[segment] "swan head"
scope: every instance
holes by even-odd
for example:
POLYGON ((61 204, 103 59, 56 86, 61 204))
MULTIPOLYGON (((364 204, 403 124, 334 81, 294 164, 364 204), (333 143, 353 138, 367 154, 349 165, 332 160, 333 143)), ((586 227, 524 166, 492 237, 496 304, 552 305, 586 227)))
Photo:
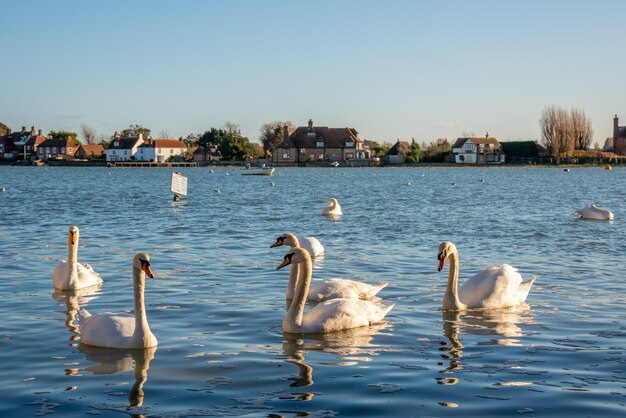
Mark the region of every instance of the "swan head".
POLYGON ((338 203, 337 199, 335 198, 331 198, 329 202, 330 204, 337 205, 338 203))
POLYGON ((284 245, 291 246, 295 245, 294 244, 297 240, 294 234, 290 233, 287 233, 282 235, 277 238, 275 243, 270 246, 270 248, 272 248, 284 245))
POLYGON ((71 245, 76 245, 78 241, 79 237, 79 229, 78 227, 73 225, 69 227, 68 236, 68 244, 71 245))
POLYGON ((304 262, 306 258, 310 258, 308 251, 298 247, 290 249, 292 250, 286 254, 283 261, 276 269, 280 269, 288 265, 293 264, 304 262))
POLYGON ((133 264, 133 268, 138 269, 144 272, 149 278, 154 278, 154 275, 151 269, 150 264, 150 256, 146 253, 139 253, 134 257, 133 264))
POLYGON ((454 244, 448 241, 444 241, 439 245, 437 258, 439 261, 438 267, 438 271, 441 271, 447 258, 453 253, 456 253, 456 248, 454 244))

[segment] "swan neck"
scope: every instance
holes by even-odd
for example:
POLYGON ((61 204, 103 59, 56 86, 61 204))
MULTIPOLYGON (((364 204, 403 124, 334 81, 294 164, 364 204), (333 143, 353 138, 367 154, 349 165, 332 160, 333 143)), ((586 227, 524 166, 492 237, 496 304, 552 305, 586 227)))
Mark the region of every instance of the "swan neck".
POLYGON ((285 319, 284 328, 286 324, 289 330, 293 331, 301 327, 307 297, 312 276, 312 266, 310 258, 306 258, 299 270, 298 278, 296 282, 296 288, 294 298, 289 308, 289 310, 285 319))
POLYGON ((134 337, 138 338, 142 338, 146 335, 150 334, 151 332, 149 328, 145 309, 144 296, 145 272, 138 268, 133 267, 133 276, 134 298, 135 324, 135 328, 134 337))
POLYGON ((447 286, 443 301, 443 306, 444 310, 459 310, 467 307, 459 300, 458 293, 458 280, 459 268, 458 253, 454 250, 449 257, 449 273, 447 286))
POLYGON ((294 298, 295 290, 297 284, 297 280, 299 272, 299 265, 296 263, 292 263, 290 267, 290 273, 289 280, 286 292, 286 298, 290 300, 294 298))
POLYGON ((78 240, 73 244, 69 243, 68 248, 68 258, 69 276, 69 280, 68 284, 69 288, 75 288, 78 284, 79 279, 78 278, 77 256, 78 244, 78 240))

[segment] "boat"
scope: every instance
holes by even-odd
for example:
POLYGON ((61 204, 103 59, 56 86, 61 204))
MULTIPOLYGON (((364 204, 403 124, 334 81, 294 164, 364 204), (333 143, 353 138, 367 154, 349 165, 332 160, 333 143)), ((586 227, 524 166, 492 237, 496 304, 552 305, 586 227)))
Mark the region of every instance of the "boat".
POLYGON ((254 167, 246 166, 247 167, 240 171, 242 175, 257 175, 270 176, 274 173, 275 169, 274 167, 268 167, 264 165, 262 165, 258 167, 254 167))

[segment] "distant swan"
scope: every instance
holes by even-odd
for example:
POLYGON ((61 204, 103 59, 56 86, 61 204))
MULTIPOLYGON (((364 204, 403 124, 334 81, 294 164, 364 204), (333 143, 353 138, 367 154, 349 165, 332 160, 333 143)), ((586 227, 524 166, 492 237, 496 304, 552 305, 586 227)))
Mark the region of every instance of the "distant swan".
POLYGON ((59 263, 56 267, 53 273, 53 283, 55 288, 61 290, 75 290, 97 285, 102 283, 102 279, 89 264, 85 263, 81 264, 77 263, 77 257, 79 238, 79 230, 77 226, 70 226, 68 234, 68 261, 59 263))
POLYGON ((278 237, 275 243, 270 246, 270 248, 279 247, 277 246, 287 245, 291 247, 300 247, 306 249, 309 253, 312 258, 318 257, 324 254, 324 248, 317 238, 311 237, 297 238, 295 234, 290 233, 286 233, 278 237))
POLYGON ((596 204, 591 204, 591 206, 578 209, 576 212, 582 219, 608 220, 613 220, 614 216, 612 212, 606 209, 601 208, 595 205, 596 204))
POLYGON ((489 267, 466 280, 461 287, 457 290, 459 268, 457 248, 451 242, 445 241, 438 246, 438 271, 442 270, 446 259, 450 258, 450 266, 448 282, 443 299, 443 310, 491 309, 515 306, 524 302, 536 277, 532 276, 528 281, 524 282, 520 274, 512 266, 505 264, 498 267, 489 267))
MULTIPOLYGON (((372 285, 348 279, 331 278, 320 280, 310 286, 307 297, 307 301, 319 302, 325 300, 339 298, 370 299, 374 298, 378 292, 388 285, 388 283, 381 283, 377 285, 372 285)), ((286 294, 286 298, 289 300, 293 299, 295 291, 298 274, 298 264, 292 264, 286 294)), ((282 245, 289 245, 293 248, 298 248, 298 239, 292 233, 288 233, 278 237, 276 242, 270 248, 282 245)))
POLYGON ((156 339, 149 327, 146 314, 144 300, 144 288, 145 276, 154 277, 150 266, 150 259, 148 253, 139 253, 134 257, 133 264, 134 315, 126 313, 112 313, 108 312, 92 315, 84 309, 79 312, 81 323, 81 340, 83 344, 100 347, 133 349, 154 347, 158 344, 156 339))
POLYGON ((332 217, 342 216, 342 211, 341 207, 338 202, 336 198, 331 198, 326 206, 322 211, 322 215, 324 215, 332 217))
POLYGON ((350 329, 382 322, 386 314, 392 309, 393 305, 386 307, 380 306, 372 302, 358 299, 349 299, 341 298, 328 300, 320 303, 305 313, 304 310, 311 280, 312 270, 311 259, 307 251, 300 248, 294 248, 284 257, 284 261, 276 269, 282 268, 292 263, 300 264, 299 276, 296 282, 295 296, 290 305, 283 322, 283 331, 290 333, 323 333, 350 329))

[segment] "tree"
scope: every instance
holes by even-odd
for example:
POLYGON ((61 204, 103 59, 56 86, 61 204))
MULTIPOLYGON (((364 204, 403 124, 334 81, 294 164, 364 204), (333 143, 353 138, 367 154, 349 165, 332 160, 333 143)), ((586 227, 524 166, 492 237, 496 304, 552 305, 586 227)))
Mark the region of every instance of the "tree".
POLYGON ((151 130, 140 125, 136 124, 131 124, 128 128, 121 131, 121 136, 124 137, 138 137, 140 133, 143 135, 144 140, 148 139, 150 137, 151 131, 151 130))
POLYGON ((263 124, 260 130, 261 134, 259 138, 264 150, 273 154, 277 146, 283 142, 284 138, 284 131, 283 133, 284 125, 288 127, 288 134, 294 133, 295 127, 291 121, 275 121, 273 122, 263 124))
POLYGON ((436 141, 434 141, 427 145, 423 146, 424 150, 422 154, 422 160, 425 162, 444 162, 447 156, 451 153, 452 149, 452 145, 446 138, 441 138, 436 141))
POLYGON ((542 133, 542 143, 551 154, 555 156, 568 156, 572 155, 575 149, 579 149, 584 150, 588 149, 593 138, 593 131, 591 125, 591 121, 586 116, 583 110, 573 109, 569 112, 563 108, 552 105, 546 107, 542 113, 539 121, 542 133))
POLYGON ((189 149, 190 148, 197 145, 198 145, 198 141, 201 136, 200 134, 190 134, 185 138, 184 137, 183 141, 189 149))
POLYGON ((405 159, 405 163, 417 163, 421 161, 422 159, 422 151, 419 144, 414 141, 416 140, 412 139, 410 152, 406 155, 405 159))
POLYGON ((164 129, 160 131, 158 138, 163 139, 172 139, 172 135, 170 133, 167 129, 164 129))
POLYGON ((2 136, 7 135, 10 129, 8 126, 3 123, 0 122, 0 136, 2 136))
POLYGON ((590 120, 586 116, 583 110, 577 109, 572 109, 570 114, 572 134, 575 144, 575 149, 586 150, 590 148, 593 136, 593 131, 590 120))
POLYGON ((71 140, 75 146, 80 146, 81 142, 77 139, 77 134, 73 132, 63 131, 50 131, 48 135, 53 139, 67 140, 71 140))
POLYGON ((81 126, 80 126, 83 137, 87 144, 95 144, 96 132, 94 128, 90 127, 85 124, 81 124, 81 126))

